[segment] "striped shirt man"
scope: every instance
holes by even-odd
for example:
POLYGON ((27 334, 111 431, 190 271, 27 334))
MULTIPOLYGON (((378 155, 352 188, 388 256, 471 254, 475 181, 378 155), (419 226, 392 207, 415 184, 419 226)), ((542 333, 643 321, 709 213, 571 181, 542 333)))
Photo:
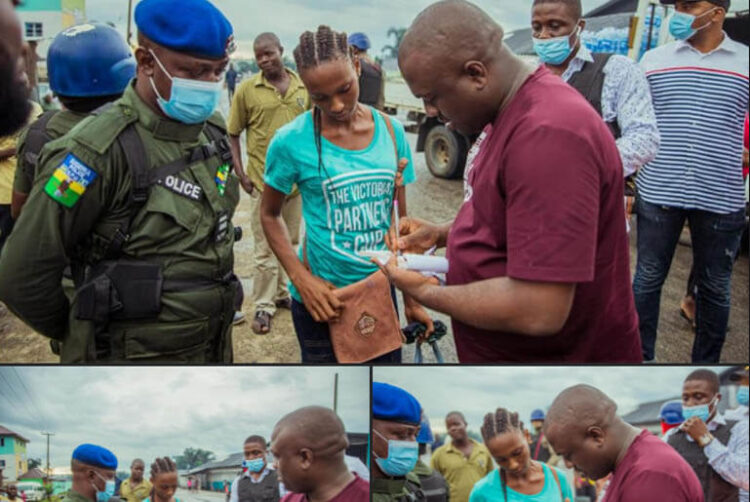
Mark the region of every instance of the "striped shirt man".
POLYGON ((648 79, 661 138, 660 151, 655 159, 642 168, 637 179, 638 195, 651 204, 728 214, 744 208, 744 190, 742 174, 743 131, 744 119, 748 106, 749 80, 748 47, 731 40, 725 33, 723 42, 714 50, 704 54, 685 41, 673 42, 647 52, 640 63, 648 79))

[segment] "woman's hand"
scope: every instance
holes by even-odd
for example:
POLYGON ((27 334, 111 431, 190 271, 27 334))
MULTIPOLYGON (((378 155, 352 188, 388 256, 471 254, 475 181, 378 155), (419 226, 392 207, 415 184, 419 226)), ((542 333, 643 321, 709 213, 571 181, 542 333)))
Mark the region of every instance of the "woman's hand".
POLYGON ((336 320, 345 306, 337 297, 334 293, 335 287, 334 285, 307 272, 301 279, 297 280, 294 284, 301 296, 305 307, 316 322, 325 322, 336 320))

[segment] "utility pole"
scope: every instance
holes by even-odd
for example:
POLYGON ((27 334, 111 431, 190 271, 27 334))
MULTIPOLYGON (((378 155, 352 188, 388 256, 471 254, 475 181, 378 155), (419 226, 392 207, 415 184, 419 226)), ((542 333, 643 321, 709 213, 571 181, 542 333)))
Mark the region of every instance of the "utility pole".
POLYGON ((333 410, 336 414, 337 410, 338 390, 338 373, 335 373, 334 384, 334 391, 333 406, 333 410))
POLYGON ((47 439, 46 464, 46 469, 47 479, 51 478, 50 477, 50 466, 49 462, 50 456, 49 457, 50 449, 50 436, 54 436, 54 433, 44 432, 40 433, 48 438, 47 439))
POLYGON ((132 8, 132 0, 128 0, 128 9, 127 26, 127 30, 126 39, 129 46, 131 43, 131 30, 132 8))

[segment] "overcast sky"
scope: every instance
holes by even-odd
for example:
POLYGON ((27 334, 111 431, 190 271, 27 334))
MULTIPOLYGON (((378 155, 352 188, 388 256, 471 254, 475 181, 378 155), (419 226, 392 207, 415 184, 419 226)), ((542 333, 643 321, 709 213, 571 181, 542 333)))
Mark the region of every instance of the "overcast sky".
MULTIPOLYGON (((307 30, 313 30, 320 24, 326 24, 338 31, 355 32, 359 31, 367 33, 371 40, 373 54, 378 55, 384 45, 394 43, 385 36, 390 27, 408 27, 416 15, 428 5, 435 2, 429 0, 214 0, 215 4, 222 10, 232 23, 243 54, 251 54, 253 38, 260 33, 268 31, 277 33, 290 57, 300 34, 307 30)), ((485 10, 508 31, 529 26, 531 0, 478 0, 474 2, 485 10)), ((127 21, 127 2, 123 0, 86 0, 87 15, 90 20, 110 21, 116 24, 124 34, 127 21)), ((585 12, 606 2, 606 0, 582 0, 585 12)), ((134 0, 134 7, 139 0, 134 0)))
POLYGON ((610 396, 617 404, 619 413, 624 414, 634 410, 640 403, 679 396, 683 380, 695 367, 533 367, 529 368, 493 367, 420 367, 373 368, 373 379, 399 386, 412 393, 419 401, 430 419, 433 430, 445 431, 444 418, 447 413, 454 410, 462 411, 466 416, 470 429, 479 430, 485 414, 501 407, 519 412, 522 420, 528 424, 531 411, 537 408, 546 409, 561 390, 579 383, 586 383, 595 386, 610 396))
POLYGON ((349 432, 366 432, 369 427, 369 368, 355 367, 243 367, 135 368, 117 367, 97 368, 75 367, 6 367, 0 367, 0 424, 29 439, 28 458, 46 458, 46 438, 39 433, 48 431, 56 434, 51 439, 51 466, 69 466, 71 452, 79 443, 90 442, 111 448, 126 471, 133 457, 141 457, 149 464, 155 457, 181 454, 186 447, 194 447, 213 451, 219 461, 231 453, 239 452, 245 437, 258 433, 269 439, 274 423, 285 414, 305 405, 333 406, 334 373, 339 372, 338 413, 349 432))

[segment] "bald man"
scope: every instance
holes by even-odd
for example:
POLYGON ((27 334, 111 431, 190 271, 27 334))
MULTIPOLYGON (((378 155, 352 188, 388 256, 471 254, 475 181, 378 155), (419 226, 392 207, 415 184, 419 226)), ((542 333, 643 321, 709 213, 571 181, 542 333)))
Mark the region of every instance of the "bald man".
POLYGON ((397 268, 394 260, 386 268, 394 284, 426 306, 451 315, 459 362, 641 362, 641 354, 633 296, 630 286, 629 253, 623 210, 623 167, 615 141, 603 121, 581 95, 544 67, 528 66, 503 44, 503 29, 477 6, 461 0, 433 3, 418 16, 405 35, 399 51, 399 66, 413 94, 423 100, 427 114, 448 123, 448 127, 468 135, 480 134, 468 156, 464 177, 464 202, 453 223, 438 225, 410 218, 401 219, 399 249, 420 253, 433 246, 446 246, 450 263, 446 287, 436 286, 417 273, 397 268))
POLYGON ((290 493, 283 498, 281 502, 369 502, 369 483, 350 471, 344 459, 348 441, 343 423, 333 411, 327 408, 316 406, 309 406, 297 410, 283 417, 276 425, 271 437, 271 451, 275 459, 274 465, 282 482, 290 493))
POLYGON ((700 483, 690 466, 670 447, 646 430, 638 430, 617 416, 617 406, 609 397, 596 388, 585 385, 578 385, 569 388, 560 393, 551 405, 543 427, 544 432, 555 451, 587 477, 596 480, 612 475, 606 494, 606 502, 641 502, 645 501, 676 502, 704 502, 703 494, 700 483))
POLYGON ((27 120, 31 107, 28 101, 28 93, 26 85, 26 77, 21 59, 23 47, 23 42, 20 21, 13 8, 19 4, 19 0, 0 0, 0 31, 3 35, 0 39, 0 111, 0 136, 6 136, 18 130, 27 120))

